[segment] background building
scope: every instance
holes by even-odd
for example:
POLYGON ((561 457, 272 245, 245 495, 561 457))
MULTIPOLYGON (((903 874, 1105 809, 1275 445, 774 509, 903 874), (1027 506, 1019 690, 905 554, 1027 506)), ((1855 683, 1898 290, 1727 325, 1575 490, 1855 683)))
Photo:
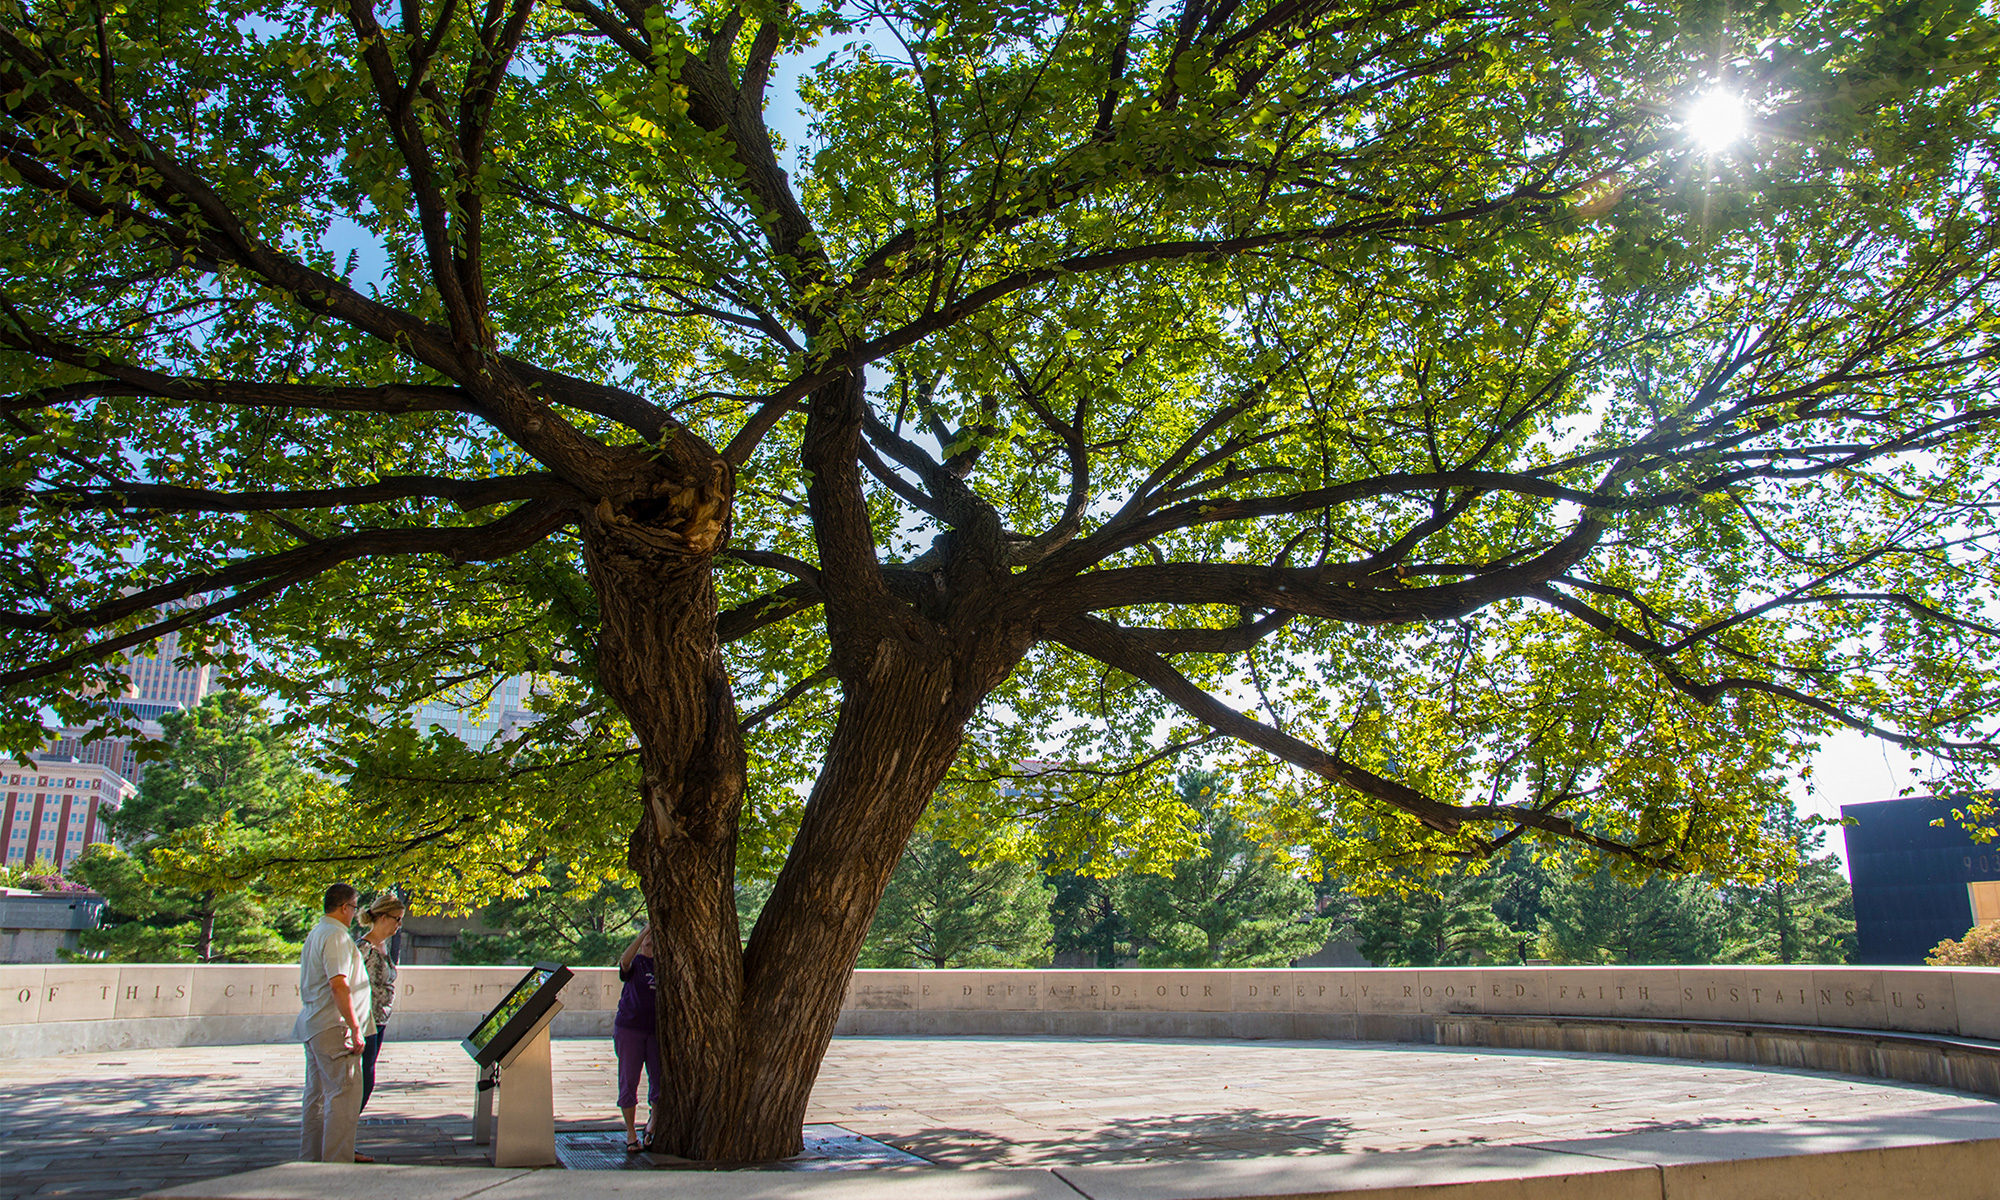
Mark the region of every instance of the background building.
POLYGON ((103 898, 91 892, 36 892, 0 888, 0 963, 53 963, 59 961, 59 950, 78 951, 81 932, 98 927, 105 904, 103 898))
POLYGON ((418 731, 440 726, 471 748, 483 749, 495 739, 533 721, 536 716, 527 710, 527 702, 534 690, 533 676, 522 674, 504 678, 488 693, 462 690, 427 702, 413 711, 412 719, 418 731))
POLYGON ((0 762, 0 821, 0 862, 18 868, 45 859, 61 868, 80 856, 87 845, 111 842, 104 818, 137 790, 125 777, 105 765, 49 756, 33 758, 26 770, 17 762, 0 762))
MULTIPOLYGON (((135 750, 139 740, 160 738, 165 733, 159 719, 166 713, 195 705, 213 690, 212 667, 205 665, 183 668, 174 665, 179 652, 179 633, 170 633, 160 640, 155 654, 132 657, 127 666, 130 681, 128 692, 115 703, 126 722, 137 726, 137 736, 112 736, 89 740, 95 725, 63 726, 47 752, 50 756, 103 766, 136 783, 143 771, 135 750)), ((200 597, 184 603, 200 603, 200 597)))
POLYGON ((1857 962, 1876 964, 1921 964, 1926 954, 1945 938, 1960 938, 1977 921, 2000 920, 2000 840, 1979 844, 1951 815, 1953 798, 1916 797, 1842 806, 1842 816, 1855 822, 1844 829, 1853 895, 1858 945, 1857 962))

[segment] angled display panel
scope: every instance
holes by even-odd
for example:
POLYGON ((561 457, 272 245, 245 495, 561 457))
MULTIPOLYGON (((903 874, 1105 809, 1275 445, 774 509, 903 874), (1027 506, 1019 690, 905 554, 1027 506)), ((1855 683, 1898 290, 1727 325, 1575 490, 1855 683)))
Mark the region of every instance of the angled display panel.
POLYGON ((561 990, 573 973, 561 963, 537 963, 480 1022, 461 1044, 481 1067, 497 1062, 506 1056, 520 1039, 533 1029, 539 1019, 555 1001, 561 990))

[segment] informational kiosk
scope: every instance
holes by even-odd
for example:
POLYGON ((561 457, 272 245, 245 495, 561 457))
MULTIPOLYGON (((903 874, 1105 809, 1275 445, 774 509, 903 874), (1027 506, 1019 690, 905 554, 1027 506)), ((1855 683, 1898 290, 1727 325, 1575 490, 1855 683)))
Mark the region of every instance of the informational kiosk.
POLYGON ((538 962, 481 1021, 461 1044, 479 1067, 475 1098, 475 1144, 492 1145, 491 1158, 495 1166, 544 1166, 556 1164, 552 1071, 549 1026, 562 1007, 557 995, 573 974, 563 964, 538 962))

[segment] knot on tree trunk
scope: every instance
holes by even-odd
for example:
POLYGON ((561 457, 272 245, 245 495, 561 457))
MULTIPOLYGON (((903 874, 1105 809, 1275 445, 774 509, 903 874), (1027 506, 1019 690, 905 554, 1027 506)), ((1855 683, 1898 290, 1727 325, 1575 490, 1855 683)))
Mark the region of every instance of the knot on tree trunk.
POLYGON ((645 551, 674 557, 707 559, 727 540, 733 497, 733 473, 720 456, 708 455, 701 462, 672 464, 680 469, 663 471, 659 464, 644 458, 635 463, 633 489, 601 498, 591 511, 591 520, 609 540, 644 549, 636 557, 648 557, 645 551))

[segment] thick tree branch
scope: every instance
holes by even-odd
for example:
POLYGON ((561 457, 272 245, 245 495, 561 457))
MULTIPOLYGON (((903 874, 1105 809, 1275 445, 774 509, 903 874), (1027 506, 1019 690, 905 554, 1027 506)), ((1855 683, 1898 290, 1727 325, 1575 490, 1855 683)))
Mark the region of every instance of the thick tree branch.
POLYGON ((1246 652, 1289 623, 1296 614, 1274 610, 1262 617, 1226 628, 1161 628, 1127 627, 1122 630, 1125 641, 1135 649, 1160 655, 1181 653, 1234 654, 1246 652))
MULTIPOLYGON (((377 21, 371 0, 347 0, 348 19, 360 46, 360 56, 375 91, 379 112, 402 161, 416 207, 431 284, 437 288, 451 329, 455 356, 463 360, 473 350, 490 348, 493 335, 484 318, 482 298, 474 298, 460 269, 458 241, 462 241, 468 231, 452 229, 448 183, 433 156, 415 107, 405 103, 406 88, 390 55, 391 43, 377 21)), ((413 71, 409 91, 419 90, 417 74, 413 71)), ((462 145, 453 156, 464 162, 466 158, 462 145)))
POLYGON ((412 498, 444 499, 469 510, 517 500, 544 499, 579 505, 583 497, 552 475, 536 474, 470 480, 422 475, 386 476, 372 484, 305 490, 228 492, 140 482, 120 482, 105 488, 0 489, 0 499, 10 503, 36 503, 54 507, 117 510, 226 513, 326 509, 412 498))
POLYGON ((743 638, 759 630, 819 606, 822 601, 820 589, 813 584, 801 581, 748 601, 719 614, 716 624, 717 641, 725 645, 743 638))
POLYGON ((1365 625, 1384 625, 1458 618, 1503 598, 1520 595, 1568 570, 1595 546, 1605 530, 1602 522, 1586 517, 1569 534, 1527 558, 1498 565, 1467 565, 1453 570, 1467 576, 1454 582, 1418 587, 1379 578, 1381 565, 1370 560, 1305 568, 1225 563, 1164 563, 1099 570, 1073 576, 1031 569, 1036 609, 1051 623, 1092 611, 1158 604, 1223 604, 1255 611, 1277 610, 1365 625))
POLYGON ((0 674, 0 688, 51 676, 109 658, 170 633, 239 610, 340 565, 360 558, 436 554, 457 562, 486 561, 516 553, 539 542, 575 518, 570 508, 548 501, 531 501, 482 526, 367 530, 331 538, 268 555, 233 562, 227 567, 140 590, 87 609, 40 613, 0 613, 0 627, 28 633, 55 634, 108 625, 136 614, 158 610, 194 596, 235 588, 232 594, 132 632, 107 638, 39 663, 0 674))

